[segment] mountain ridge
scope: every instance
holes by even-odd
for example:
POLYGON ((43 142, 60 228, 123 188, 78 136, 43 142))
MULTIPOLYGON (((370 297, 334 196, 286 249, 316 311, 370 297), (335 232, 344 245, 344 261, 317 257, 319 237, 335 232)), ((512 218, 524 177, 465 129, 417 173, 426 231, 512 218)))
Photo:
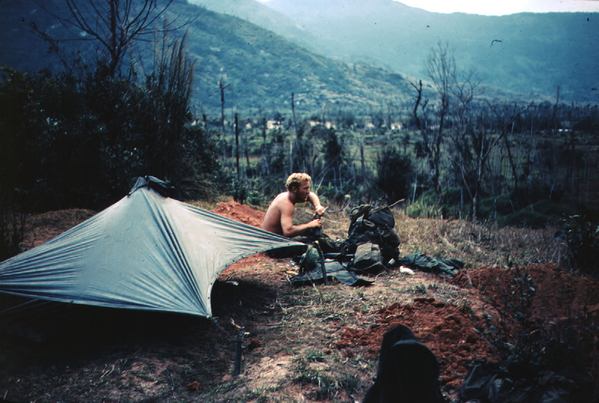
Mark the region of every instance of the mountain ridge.
MULTIPOLYGON (((311 113, 330 106, 339 109, 352 109, 367 114, 374 109, 382 110, 391 105, 401 106, 411 102, 414 91, 410 84, 418 79, 396 71, 390 71, 379 66, 369 66, 356 57, 359 63, 343 63, 340 58, 318 55, 273 32, 237 17, 214 12, 182 0, 175 0, 165 17, 171 20, 177 18, 194 20, 186 28, 188 32, 187 49, 191 59, 196 60, 193 102, 200 109, 209 114, 219 114, 221 103, 219 81, 225 85, 225 109, 230 110, 262 110, 291 112, 291 94, 295 95, 295 107, 298 112, 311 113)), ((5 28, 0 34, 0 44, 5 51, 1 55, 0 64, 31 72, 46 68, 55 72, 59 71, 60 62, 54 53, 47 53, 48 44, 32 34, 29 24, 34 23, 42 30, 63 39, 80 35, 76 30, 68 30, 39 9, 34 2, 7 0, 0 3, 0 21, 5 28)), ((93 58, 94 54, 88 42, 61 41, 66 57, 93 58)), ((491 94, 517 99, 530 100, 530 95, 492 89, 491 94)), ((47 8, 60 3, 56 0, 46 2, 47 8)), ((432 89, 425 86, 425 90, 432 97, 432 89)), ((231 4, 243 0, 232 0, 231 4)), ((152 50, 146 47, 146 54, 152 50)))
POLYGON ((343 60, 364 59, 375 60, 395 71, 423 78, 422 68, 430 51, 439 41, 446 42, 455 49, 456 62, 463 70, 476 70, 487 84, 508 90, 554 97, 558 84, 563 98, 578 102, 599 102, 599 95, 590 91, 598 86, 599 54, 595 49, 595 38, 599 37, 599 13, 521 13, 505 16, 485 16, 461 13, 444 14, 425 11, 391 0, 378 0, 358 1, 342 0, 325 3, 314 1, 291 2, 287 0, 272 0, 264 4, 290 17, 321 41, 319 53, 343 60))

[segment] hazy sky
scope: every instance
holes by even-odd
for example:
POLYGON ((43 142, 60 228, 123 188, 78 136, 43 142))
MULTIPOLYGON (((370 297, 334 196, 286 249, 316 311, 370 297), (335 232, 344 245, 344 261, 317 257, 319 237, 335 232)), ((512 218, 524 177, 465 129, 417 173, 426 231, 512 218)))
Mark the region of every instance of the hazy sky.
POLYGON ((472 0, 402 0, 401 2, 410 6, 424 9, 428 11, 432 11, 445 13, 458 12, 463 12, 472 14, 495 15, 503 15, 524 12, 599 12, 599 0, 494 0, 490 1, 472 0))
MULTIPOLYGON (((401 2, 410 6, 424 9, 428 11, 445 13, 460 12, 473 14, 492 15, 503 15, 524 12, 599 12, 599 0, 400 0, 401 2)), ((270 0, 259 0, 265 2, 270 0)))

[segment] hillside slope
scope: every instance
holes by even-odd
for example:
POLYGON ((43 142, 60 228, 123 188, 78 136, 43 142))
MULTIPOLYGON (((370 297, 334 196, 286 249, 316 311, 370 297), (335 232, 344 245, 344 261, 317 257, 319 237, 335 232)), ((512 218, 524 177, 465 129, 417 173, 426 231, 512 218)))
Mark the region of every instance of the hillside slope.
POLYGON ((409 97, 410 85, 403 75, 364 65, 350 65, 319 56, 291 43, 271 32, 240 19, 216 13, 190 5, 172 8, 171 13, 199 13, 199 18, 189 26, 189 51, 198 61, 196 65, 196 92, 207 105, 217 106, 221 99, 217 81, 221 79, 229 88, 226 101, 229 106, 290 110, 291 93, 295 94, 296 108, 301 111, 318 110, 327 104, 338 107, 357 108, 380 107, 390 102, 397 102, 409 97))
POLYGON ((487 84, 512 91, 555 96, 557 86, 561 87, 561 99, 582 102, 599 102, 599 94, 591 88, 599 88, 599 54, 596 50, 596 39, 599 35, 599 13, 522 13, 498 17, 456 13, 450 14, 432 13, 391 0, 335 0, 326 2, 311 0, 291 2, 287 0, 272 0, 265 4, 295 21, 318 40, 314 45, 320 53, 346 60, 371 60, 396 71, 422 77, 423 66, 431 50, 439 41, 448 43, 454 49, 458 66, 467 71, 476 70, 487 84))
MULTIPOLYGON (((291 94, 294 93, 296 110, 301 113, 311 113, 326 107, 354 110, 364 114, 386 108, 389 104, 400 105, 404 102, 412 102, 413 89, 409 83, 415 79, 398 72, 364 63, 347 63, 314 53, 248 21, 229 15, 217 13, 182 0, 175 0, 162 18, 168 21, 189 22, 177 35, 187 32, 187 50, 191 59, 196 61, 193 99, 196 107, 209 115, 219 115, 221 103, 220 82, 225 86, 225 107, 230 111, 234 109, 239 111, 258 110, 287 113, 291 112, 291 94)), ((0 22, 4 28, 0 33, 0 45, 3 51, 0 57, 0 65, 33 72, 43 69, 59 72, 65 68, 61 60, 70 68, 79 59, 83 66, 93 66, 98 55, 98 44, 68 24, 62 24, 43 10, 34 0, 8 0, 0 2, 0 22), (42 32, 57 40, 60 56, 31 29, 33 23, 42 32)), ((151 71, 152 37, 144 37, 145 42, 137 42, 132 55, 142 55, 145 71, 151 71)), ((277 20, 277 16, 262 10, 257 15, 286 27, 282 32, 295 32, 289 35, 312 41, 312 36, 301 37, 299 30, 290 28, 288 22, 277 20)), ((43 5, 54 14, 69 16, 63 4, 60 0, 49 0, 43 5)), ((494 90, 487 93, 510 98, 522 98, 517 94, 494 90)), ((233 7, 236 3, 232 0, 221 8, 233 7)))
MULTIPOLYGON (((220 80, 226 86, 225 99, 226 108, 279 110, 290 111, 291 93, 295 94, 297 111, 316 111, 327 105, 361 109, 378 108, 392 102, 396 103, 409 96, 410 84, 402 75, 364 65, 340 63, 308 51, 267 30, 235 17, 210 11, 182 0, 176 0, 162 17, 169 21, 192 21, 183 28, 188 32, 187 49, 190 59, 195 61, 194 102, 210 114, 220 112, 220 80)), ((32 23, 41 31, 58 40, 61 57, 71 67, 75 58, 92 65, 97 57, 97 44, 70 26, 61 24, 31 0, 23 2, 8 0, 0 3, 0 23, 5 27, 0 34, 0 44, 3 50, 0 60, 0 65, 33 72, 46 68, 57 73, 64 68, 57 54, 49 51, 49 44, 40 39, 31 28, 32 23)), ((137 43, 134 52, 143 55, 146 66, 150 66, 152 51, 151 38, 145 37, 150 41, 137 43)), ((59 0, 44 2, 46 8, 59 15, 69 15, 59 0)))
MULTIPOLYGON (((553 238, 553 230, 500 229, 458 220, 411 219, 396 212, 402 254, 419 252, 432 256, 462 259, 468 265, 452 279, 421 271, 408 275, 395 270, 369 277, 374 283, 367 287, 349 287, 336 282, 293 287, 288 278, 298 272, 288 259, 272 259, 260 253, 232 265, 221 274, 212 291, 215 319, 134 311, 70 307, 42 313, 43 320, 11 327, 20 337, 0 332, 0 391, 7 402, 42 401, 107 402, 306 402, 360 402, 376 376, 378 355, 383 333, 400 323, 410 328, 421 342, 431 349, 439 361, 441 389, 450 402, 457 402, 457 394, 474 360, 498 361, 509 357, 541 362, 543 380, 532 379, 538 393, 546 386, 557 392, 565 385, 575 385, 567 377, 579 382, 589 376, 576 370, 587 366, 597 380, 597 323, 599 312, 598 280, 577 276, 557 268, 554 261, 565 246, 553 238), (239 376, 233 376, 236 335, 242 335, 243 352, 239 376), (23 337, 36 335, 36 329, 44 340, 36 343, 23 337)), ((90 211, 62 211, 29 217, 27 246, 37 245, 94 214, 90 211)), ((264 212, 237 203, 223 201, 213 211, 252 225, 260 225, 264 212)), ((343 237, 350 219, 345 212, 338 211, 324 217, 325 233, 343 237)), ((596 401, 599 391, 596 385, 594 395, 568 401, 596 401)), ((310 216, 309 210, 297 211, 302 219, 310 216)), ((520 382, 514 393, 529 386, 520 382)), ((592 382, 586 392, 592 392, 592 382)))
POLYGON ((301 27, 294 21, 283 14, 278 12, 258 1, 252 0, 187 0, 191 4, 197 5, 218 13, 225 14, 246 20, 251 23, 273 32, 310 51, 315 51, 319 48, 313 45, 318 44, 318 39, 308 31, 301 27))

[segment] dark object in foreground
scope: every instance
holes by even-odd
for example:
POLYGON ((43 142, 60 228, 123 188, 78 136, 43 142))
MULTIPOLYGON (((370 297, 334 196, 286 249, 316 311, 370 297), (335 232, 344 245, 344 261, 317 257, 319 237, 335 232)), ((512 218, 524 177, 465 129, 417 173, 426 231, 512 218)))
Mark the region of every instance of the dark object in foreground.
POLYGON ((441 393, 438 379, 440 373, 439 364, 435 356, 430 349, 419 342, 410 329, 403 325, 399 325, 384 334, 379 357, 379 361, 376 379, 364 398, 363 403, 441 403, 446 402, 441 393))
POLYGON ((588 374, 576 370, 572 367, 567 367, 555 372, 538 365, 520 362, 513 362, 502 364, 485 361, 475 361, 468 373, 466 379, 459 392, 460 401, 474 401, 486 403, 521 402, 533 403, 580 402, 591 402, 595 384, 588 374))

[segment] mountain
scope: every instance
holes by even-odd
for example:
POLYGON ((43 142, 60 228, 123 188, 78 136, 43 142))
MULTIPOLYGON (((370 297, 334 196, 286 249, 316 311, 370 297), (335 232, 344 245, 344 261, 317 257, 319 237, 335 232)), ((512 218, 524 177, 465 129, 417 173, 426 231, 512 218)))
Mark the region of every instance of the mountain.
MULTIPOLYGON (((242 111, 250 109, 287 113, 291 112, 291 96, 293 92, 297 112, 312 113, 327 107, 357 111, 365 115, 375 110, 387 110, 390 106, 401 107, 412 103, 414 91, 410 83, 416 80, 395 69, 386 68, 384 63, 370 63, 374 58, 367 55, 353 55, 348 52, 353 47, 343 43, 352 39, 351 32, 340 30, 343 34, 335 36, 333 32, 302 35, 309 24, 299 28, 289 17, 285 17, 252 0, 225 0, 211 3, 211 8, 225 14, 181 0, 175 0, 163 17, 170 21, 192 21, 184 27, 187 32, 187 50, 191 59, 196 61, 193 100, 197 108, 209 115, 219 115, 221 103, 220 82, 225 85, 225 108, 242 111), (273 30, 258 26, 250 21, 261 22, 273 30), (319 48, 321 55, 310 51, 306 47, 319 48), (247 15, 245 20, 231 14, 247 15)), ((3 28, 0 32, 0 66, 7 66, 30 72, 46 69, 57 72, 64 68, 56 52, 48 52, 49 46, 31 28, 33 23, 39 30, 56 39, 62 59, 70 66, 76 57, 91 65, 96 57, 97 42, 90 42, 89 37, 70 26, 61 23, 45 11, 33 0, 2 0, 0 4, 0 22, 3 28)), ((368 32, 368 27, 361 27, 360 3, 353 3, 353 8, 342 5, 338 18, 329 20, 333 27, 352 16, 356 31, 368 32)), ((64 0, 45 0, 44 7, 55 14, 66 15, 64 0)), ((134 51, 146 56, 143 64, 147 65, 152 53, 151 42, 138 42, 134 51)), ((487 95, 522 99, 521 94, 490 89, 487 95)), ((339 4, 330 1, 330 10, 314 8, 329 16, 339 4)), ((365 48, 369 39, 353 40, 357 48, 365 48)), ((398 3, 391 3, 392 8, 414 10, 398 3)), ((377 0, 377 4, 387 4, 387 0, 377 0)), ((529 95, 532 90, 523 88, 529 95)), ((421 15, 427 12, 415 10, 421 15)), ((371 37, 371 44, 377 44, 371 37)))
MULTIPOLYGON (((304 47, 306 41, 298 41, 295 28, 300 27, 310 42, 309 48, 328 58, 351 63, 366 63, 416 78, 426 79, 424 65, 431 50, 440 42, 449 44, 454 53, 459 68, 466 72, 475 71, 486 86, 500 88, 506 93, 528 94, 532 98, 554 99, 559 85, 561 100, 584 102, 599 102, 599 94, 593 88, 598 88, 599 53, 595 51, 594 40, 599 33, 599 13, 554 13, 542 14, 524 13, 501 17, 492 17, 459 13, 449 14, 432 13, 391 0, 306 0, 300 1, 272 0, 264 4, 281 14, 269 14, 263 10, 266 6, 254 0, 191 0, 208 8, 235 15, 270 29, 294 43, 304 47), (275 27, 271 21, 278 21, 279 25, 275 27), (291 30, 296 34, 288 35, 291 30)), ((493 93, 494 88, 487 88, 487 94, 493 93)))
POLYGON ((197 5, 218 13, 229 15, 245 20, 275 33, 308 50, 313 51, 318 49, 313 45, 319 41, 316 37, 301 27, 291 19, 283 14, 276 11, 255 0, 187 0, 191 4, 197 5))
POLYGON ((599 54, 596 43, 599 33, 599 13, 522 13, 498 17, 459 13, 449 14, 432 13, 391 0, 304 0, 300 1, 272 0, 265 5, 293 20, 317 41, 311 44, 320 54, 346 61, 368 61, 398 72, 424 78, 423 67, 431 50, 439 41, 448 43, 454 52, 458 67, 466 71, 475 70, 486 84, 507 90, 555 97, 557 86, 560 86, 562 99, 583 102, 599 102, 599 94, 591 89, 599 87, 599 54))
POLYGON ((291 111, 291 93, 295 96, 295 106, 298 111, 313 112, 325 107, 346 108, 366 112, 370 109, 386 108, 390 104, 398 104, 411 98, 413 90, 408 77, 402 74, 360 63, 347 63, 333 60, 316 54, 248 21, 224 14, 217 13, 191 4, 179 3, 168 11, 173 14, 198 16, 196 21, 187 27, 189 33, 188 50, 196 60, 196 93, 205 105, 212 107, 220 106, 219 79, 229 86, 226 91, 226 105, 243 108, 256 108, 272 110, 291 111))
MULTIPOLYGON (((170 21, 192 21, 184 28, 187 32, 187 50, 190 58, 195 61, 194 102, 208 114, 219 114, 221 102, 219 81, 225 85, 225 107, 243 110, 259 108, 286 113, 291 110, 291 94, 293 94, 297 111, 312 112, 330 106, 367 111, 372 108, 383 108, 392 103, 397 104, 410 97, 412 89, 410 83, 405 76, 376 67, 353 63, 344 63, 317 55, 265 29, 233 16, 217 13, 182 0, 175 0, 163 17, 170 21)), ((0 19, 3 29, 0 33, 0 65, 33 72, 46 68, 57 73, 63 68, 57 54, 48 51, 49 45, 33 32, 31 24, 54 38, 58 38, 63 59, 70 60, 77 57, 91 63, 95 57, 97 45, 82 33, 59 22, 47 13, 34 1, 3 0, 0 4, 0 19)), ((57 14, 66 13, 61 0, 47 0, 43 6, 57 14)), ((146 55, 151 54, 151 43, 139 42, 135 50, 146 55)))

